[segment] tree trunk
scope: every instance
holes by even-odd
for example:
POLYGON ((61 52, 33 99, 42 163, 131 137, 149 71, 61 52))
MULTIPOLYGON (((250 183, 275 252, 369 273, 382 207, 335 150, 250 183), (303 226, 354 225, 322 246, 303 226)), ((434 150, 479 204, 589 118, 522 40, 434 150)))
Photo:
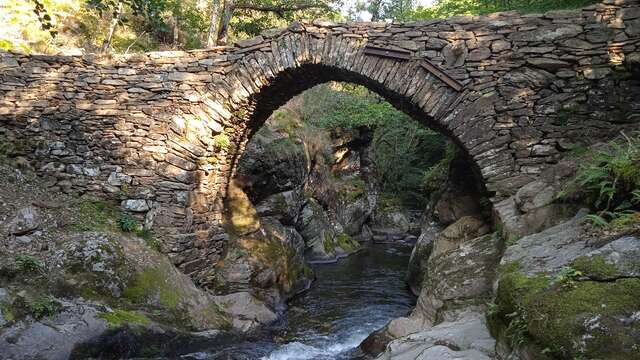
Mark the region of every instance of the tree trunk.
POLYGON ((174 48, 178 48, 179 42, 179 31, 178 20, 178 16, 174 15, 173 18, 174 18, 173 29, 173 46, 174 48))
POLYGON ((211 48, 217 45, 218 32, 218 28, 220 21, 220 0, 212 0, 211 5, 210 25, 208 31, 206 44, 207 48, 211 48))
POLYGON ((104 40, 101 52, 104 53, 109 49, 114 34, 121 17, 123 6, 123 2, 119 1, 112 20, 110 24, 109 30, 108 37, 104 40))
POLYGON ((217 38, 217 44, 221 45, 225 45, 227 42, 228 33, 230 21, 231 21, 235 7, 233 0, 224 0, 223 11, 217 38))

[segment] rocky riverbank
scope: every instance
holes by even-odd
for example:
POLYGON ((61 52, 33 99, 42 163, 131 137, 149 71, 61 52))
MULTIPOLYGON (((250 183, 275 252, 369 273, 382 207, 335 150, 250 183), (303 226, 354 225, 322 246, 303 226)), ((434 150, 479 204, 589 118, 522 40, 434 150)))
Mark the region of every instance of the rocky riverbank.
POLYGON ((48 192, 43 180, 13 168, 0 166, 0 176, 4 185, 0 188, 0 229, 3 240, 0 245, 0 353, 13 359, 45 358, 50 359, 84 358, 88 356, 117 358, 170 353, 184 342, 211 341, 225 332, 246 332, 276 320, 276 314, 248 292, 238 292, 224 296, 217 296, 196 286, 190 278, 176 269, 168 258, 159 251, 162 246, 152 235, 130 217, 108 202, 88 197, 79 198, 48 192))
MULTIPOLYGON (((567 158, 543 173, 538 180, 523 187, 513 196, 499 203, 490 217, 466 213, 440 231, 428 217, 411 257, 408 279, 412 289, 419 294, 417 306, 409 316, 393 320, 382 329, 373 334, 360 346, 379 360, 454 359, 630 359, 639 359, 640 321, 640 264, 637 259, 640 252, 638 220, 630 220, 623 226, 602 231, 586 220, 587 209, 580 210, 581 199, 568 197, 565 190, 582 162, 593 161, 584 156, 567 158)), ((453 204, 465 204, 464 200, 456 201, 455 191, 443 197, 453 200, 453 204)), ((607 149, 606 145, 595 145, 596 149, 607 149)))

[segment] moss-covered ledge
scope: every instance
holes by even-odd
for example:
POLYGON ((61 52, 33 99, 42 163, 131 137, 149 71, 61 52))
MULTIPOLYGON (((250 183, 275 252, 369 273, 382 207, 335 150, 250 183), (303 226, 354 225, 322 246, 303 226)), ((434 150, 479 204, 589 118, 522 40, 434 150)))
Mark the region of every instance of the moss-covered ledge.
MULTIPOLYGON (((533 358, 542 360, 547 359, 640 359, 640 278, 622 278, 600 281, 584 276, 586 272, 601 273, 601 267, 586 268, 588 262, 578 258, 572 266, 563 268, 559 274, 552 276, 542 273, 527 276, 522 272, 518 263, 510 263, 503 266, 500 270, 498 286, 495 303, 489 308, 488 321, 492 335, 520 353, 526 353, 533 358), (579 265, 581 270, 575 269, 579 265)), ((610 274, 610 269, 605 273, 610 274)))

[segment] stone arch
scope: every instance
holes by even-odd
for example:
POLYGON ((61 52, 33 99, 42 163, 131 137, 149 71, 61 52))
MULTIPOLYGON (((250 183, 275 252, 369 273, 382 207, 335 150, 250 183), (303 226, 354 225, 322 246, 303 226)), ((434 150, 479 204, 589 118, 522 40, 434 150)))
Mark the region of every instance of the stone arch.
MULTIPOLYGON (((410 52, 396 47, 398 54, 409 56, 405 59, 371 55, 366 52, 367 41, 339 35, 335 37, 329 36, 318 39, 308 32, 298 29, 303 25, 295 24, 276 40, 266 40, 261 37, 251 41, 261 44, 251 46, 260 49, 267 48, 269 52, 257 51, 243 55, 241 62, 225 78, 228 87, 242 94, 228 103, 229 108, 247 109, 231 116, 232 121, 245 125, 241 136, 235 139, 239 146, 237 157, 252 134, 258 129, 271 113, 294 96, 318 84, 330 81, 350 82, 362 85, 379 94, 397 108, 421 123, 442 133, 459 145, 478 168, 480 174, 492 175, 491 169, 484 171, 477 161, 483 160, 483 152, 470 153, 480 142, 498 137, 493 128, 493 122, 475 122, 476 118, 491 107, 494 98, 481 99, 469 110, 469 91, 439 68, 421 58, 409 57, 410 52), (428 71, 425 63, 434 68, 437 73, 428 71), (465 128, 464 138, 460 136, 459 128, 465 128), (448 81, 456 83, 454 87, 448 81)), ((511 168, 503 168, 503 172, 509 172, 511 168)))

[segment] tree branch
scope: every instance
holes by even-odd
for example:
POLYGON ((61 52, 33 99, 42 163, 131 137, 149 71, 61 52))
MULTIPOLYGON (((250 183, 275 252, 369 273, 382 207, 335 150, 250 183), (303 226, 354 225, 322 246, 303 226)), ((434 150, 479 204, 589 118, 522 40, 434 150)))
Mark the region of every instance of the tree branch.
POLYGON ((280 16, 284 16, 284 13, 290 11, 298 11, 316 8, 323 8, 327 6, 323 4, 304 4, 284 5, 280 6, 272 5, 246 4, 240 3, 242 4, 235 4, 235 9, 244 10, 249 10, 263 12, 271 12, 275 13, 280 16))

